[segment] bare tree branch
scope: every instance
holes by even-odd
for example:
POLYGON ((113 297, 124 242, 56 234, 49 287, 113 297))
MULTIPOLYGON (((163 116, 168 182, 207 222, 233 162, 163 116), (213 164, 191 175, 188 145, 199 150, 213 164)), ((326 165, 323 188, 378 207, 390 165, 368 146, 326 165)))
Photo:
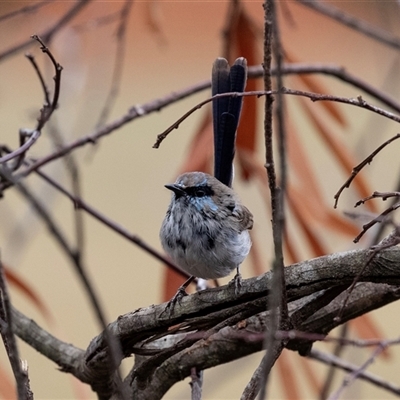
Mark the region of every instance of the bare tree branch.
POLYGON ((316 349, 312 349, 309 355, 309 358, 319 361, 325 364, 330 365, 348 372, 353 373, 359 370, 358 378, 365 381, 369 382, 376 386, 380 387, 396 395, 400 395, 400 387, 377 376, 373 374, 366 371, 360 371, 358 366, 348 362, 332 354, 328 353, 322 352, 316 349))
POLYGON ((16 381, 18 400, 29 400, 33 399, 33 395, 30 389, 29 380, 27 371, 22 368, 22 366, 16 341, 13 329, 13 320, 11 310, 11 304, 6 283, 3 265, 1 258, 0 259, 0 318, 5 323, 0 326, 0 331, 12 369, 16 381))
MULTIPOLYGON (((177 304, 172 317, 165 316, 166 303, 137 310, 121 316, 108 326, 108 330, 121 344, 125 358, 142 346, 144 341, 153 340, 161 335, 184 334, 183 347, 178 343, 172 346, 166 357, 158 358, 157 353, 149 353, 148 366, 153 373, 146 373, 141 380, 137 371, 130 375, 124 383, 130 385, 136 399, 148 398, 157 399, 174 383, 190 375, 192 366, 204 369, 235 359, 262 349, 265 329, 268 325, 269 313, 264 311, 273 276, 269 272, 260 277, 244 280, 239 296, 228 286, 201 291, 182 299, 181 304, 177 304), (201 333, 210 328, 209 334, 201 333)), ((345 293, 331 301, 321 303, 321 293, 336 286, 343 288, 350 284, 363 266, 370 252, 363 250, 326 256, 285 267, 286 286, 291 316, 312 304, 318 308, 308 308, 313 313, 299 322, 298 327, 304 334, 290 334, 289 348, 300 351, 307 343, 311 344, 340 324, 333 318, 339 312, 345 293)), ((400 298, 400 249, 389 249, 378 254, 366 269, 361 279, 364 283, 357 285, 344 312, 341 323, 387 304, 400 298)), ((47 346, 68 350, 70 359, 55 353, 50 357, 66 371, 92 385, 109 367, 105 337, 103 333, 92 340, 84 355, 80 350, 73 350, 61 342, 50 338, 45 342, 40 339, 30 344, 47 356, 47 346)), ((31 340, 29 331, 16 328, 15 332, 24 340, 31 340)), ((21 323, 16 313, 14 319, 16 325, 22 324, 29 325, 29 319, 21 323)), ((160 354, 168 350, 168 341, 167 346, 160 354)), ((30 329, 41 330, 36 326, 30 329)))
POLYGON ((178 129, 181 123, 197 110, 213 100, 222 97, 255 96, 259 97, 264 96, 271 97, 280 93, 289 95, 300 96, 308 98, 313 102, 320 101, 332 101, 360 107, 368 110, 400 123, 400 117, 368 103, 360 96, 356 97, 358 99, 341 97, 337 96, 290 89, 283 87, 278 90, 264 91, 238 92, 228 92, 215 95, 199 103, 187 112, 173 124, 163 132, 157 136, 157 139, 152 148, 158 148, 163 140, 167 137, 167 135, 175 129, 178 129))
MULTIPOLYGON (((166 96, 141 105, 134 106, 124 115, 100 128, 94 130, 91 134, 82 137, 46 156, 38 160, 25 170, 21 176, 25 177, 35 170, 50 162, 62 157, 72 151, 85 145, 96 143, 98 139, 113 132, 128 123, 138 118, 146 116, 193 94, 206 89, 210 87, 210 80, 206 80, 190 87, 170 94, 166 96)), ((307 73, 322 73, 335 76, 365 91, 387 105, 400 112, 400 105, 395 101, 370 85, 346 73, 342 68, 333 66, 296 64, 294 65, 287 65, 282 67, 282 74, 307 73)), ((309 92, 295 91, 292 92, 288 89, 284 89, 285 93, 289 94, 309 97, 312 101, 336 101, 367 109, 400 123, 400 118, 395 115, 380 108, 371 105, 360 98, 358 100, 328 95, 315 94, 309 92)), ((250 67, 249 72, 249 76, 262 76, 262 71, 259 66, 255 68, 250 67)), ((254 95, 258 96, 267 95, 261 91, 248 93, 239 95, 254 95)), ((205 100, 204 105, 212 100, 212 98, 205 100)), ((200 107, 196 106, 191 113, 200 107)), ((227 93, 226 96, 231 96, 231 93, 227 93)))
MULTIPOLYGON (((45 43, 50 42, 54 35, 66 25, 81 12, 82 9, 89 4, 93 0, 77 0, 75 4, 52 26, 39 34, 37 36, 41 37, 45 43)), ((0 55, 0 61, 21 51, 26 48, 31 46, 32 44, 31 40, 27 40, 4 51, 0 55)))
MULTIPOLYGON (((266 96, 264 128, 265 154, 265 165, 271 199, 272 231, 274 246, 274 259, 272 263, 273 282, 272 289, 268 298, 268 304, 270 311, 270 326, 266 333, 265 340, 266 354, 260 367, 264 367, 259 377, 261 379, 259 385, 252 386, 260 389, 260 400, 264 400, 266 393, 266 387, 271 369, 283 350, 285 341, 274 341, 275 334, 278 329, 288 329, 290 325, 287 304, 284 268, 283 245, 283 234, 285 227, 284 201, 286 185, 286 159, 285 155, 286 137, 283 114, 283 97, 279 88, 283 87, 282 74, 282 51, 279 34, 278 21, 275 8, 276 4, 274 0, 265 0, 264 5, 264 89, 267 93, 272 91, 271 68, 272 55, 274 55, 277 63, 276 71, 278 91, 277 96, 276 112, 278 124, 278 136, 280 184, 278 186, 274 157, 273 134, 273 103, 275 99, 271 96, 266 96)), ((252 379, 258 377, 257 372, 252 379)))
POLYGON ((356 166, 353 169, 350 176, 334 196, 335 201, 334 208, 336 208, 341 194, 345 188, 349 188, 352 182, 361 170, 367 165, 371 163, 376 155, 389 144, 396 140, 400 137, 400 132, 382 144, 369 155, 360 163, 356 166))
POLYGON ((396 49, 400 49, 400 38, 394 36, 390 33, 371 24, 363 20, 353 16, 331 5, 326 4, 320 1, 312 0, 297 0, 297 2, 339 22, 359 32, 364 35, 372 38, 396 49))
POLYGON ((5 20, 10 19, 14 17, 19 16, 22 14, 27 14, 35 12, 41 8, 46 5, 48 5, 54 2, 54 0, 45 0, 39 2, 22 7, 19 9, 0 16, 0 22, 4 21, 5 20))
POLYGON ((126 43, 126 31, 131 9, 133 4, 133 0, 125 0, 125 4, 121 9, 119 13, 119 25, 117 29, 117 47, 114 62, 114 66, 111 81, 111 86, 104 105, 100 113, 99 119, 95 126, 99 127, 102 126, 106 121, 117 98, 122 77, 122 74, 125 57, 126 43))
POLYGON ((387 347, 383 340, 382 343, 373 351, 371 355, 360 367, 353 371, 347 376, 343 380, 341 386, 333 393, 329 396, 329 400, 338 400, 340 396, 346 387, 350 386, 367 368, 386 347, 387 347))

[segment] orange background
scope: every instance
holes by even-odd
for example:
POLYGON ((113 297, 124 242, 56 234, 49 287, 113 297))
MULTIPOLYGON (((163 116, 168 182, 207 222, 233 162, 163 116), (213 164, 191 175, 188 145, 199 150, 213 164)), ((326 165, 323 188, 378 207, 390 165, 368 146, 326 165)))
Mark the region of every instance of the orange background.
MULTIPOLYGON (((83 197, 90 204, 160 250, 158 231, 170 198, 163 185, 175 179, 194 131, 205 110, 196 112, 171 134, 158 150, 152 148, 156 136, 209 93, 203 92, 166 108, 159 112, 136 120, 97 142, 73 153, 82 170, 83 197)), ((222 52, 222 34, 228 1, 143 1, 134 3, 129 20, 125 61, 119 97, 109 120, 118 118, 134 105, 145 103, 209 78, 213 61, 222 52), (149 19, 156 24, 161 33, 152 32, 149 19)), ((65 260, 42 224, 13 190, 8 190, 0 204, 0 244, 3 261, 20 273, 43 298, 54 316, 54 323, 49 324, 19 292, 11 291, 15 306, 57 336, 82 348, 86 348, 90 340, 100 332, 84 293, 70 265, 65 260)), ((63 67, 60 107, 53 117, 67 143, 92 132, 110 85, 116 44, 115 35, 116 24, 100 26, 89 23, 120 8, 121 1, 94 1, 50 43, 52 51, 63 67)), ((293 2, 278 2, 290 15, 281 18, 282 41, 288 52, 302 62, 333 63, 344 66, 353 73, 398 97, 398 53, 293 2)), ((141 250, 89 217, 85 216, 86 249, 85 261, 110 322, 120 314, 161 301, 163 266, 141 250)), ((33 126, 43 96, 37 79, 28 61, 20 54, 0 62, 0 100, 1 142, 14 147, 18 146, 18 128, 33 126)), ((28 361, 32 389, 37 399, 96 398, 87 387, 71 385, 72 378, 59 372, 54 364, 21 342, 21 356, 28 361)), ((358 161, 385 140, 399 131, 395 123, 353 107, 342 107, 348 123, 344 132, 336 132, 340 139, 352 149, 358 161)), ((347 176, 335 167, 333 160, 292 98, 287 104, 296 117, 295 122, 328 201, 332 201, 334 194, 347 176)), ((232 399, 238 397, 261 358, 261 353, 205 372, 204 399, 232 399)), ((41 32, 71 6, 71 2, 55 2, 34 14, 26 15, 0 24, 1 51, 27 39, 32 34, 41 32)), ((340 8, 398 34, 399 11, 395 2, 334 2, 340 8)), ((270 218, 256 187, 238 182, 236 187, 243 201, 255 214, 255 236, 261 244, 266 267, 271 257, 270 218)), ((41 197, 73 238, 72 207, 68 200, 61 198, 33 175, 26 181, 41 197)), ((396 180, 397 164, 388 165, 389 160, 398 160, 395 143, 367 169, 374 190, 392 190, 396 180)), ((398 336, 397 307, 395 303, 374 314, 374 319, 389 338, 398 336)), ((246 1, 242 3, 254 22, 254 26, 262 39, 263 13, 261 1, 246 1)), ((375 363, 370 369, 387 379, 398 380, 395 355, 389 360, 375 363)), ((325 88, 335 95, 357 97, 361 92, 330 78, 323 78, 325 88)), ((347 393, 355 398, 381 399, 383 392, 367 384, 353 386, 347 393)), ((351 241, 334 235, 325 239, 332 251, 343 251, 353 247, 351 241)), ((53 71, 36 44, 28 48, 36 57, 50 83, 53 71)), ((38 158, 49 153, 51 148, 45 132, 29 155, 38 158)), ((67 185, 69 181, 59 161, 47 165, 44 170, 67 185)), ((173 388, 166 399, 189 399, 189 385, 186 381, 173 388)), ((271 398, 284 398, 277 369, 272 375, 270 388, 271 398)), ((349 351, 349 358, 356 363, 364 362, 370 352, 349 351)), ((355 200, 348 190, 342 200, 340 212, 351 207, 355 200)), ((0 14, 19 8, 21 3, 1 2, 0 14)), ((261 117, 257 152, 262 163, 264 153, 261 117)), ((300 377, 298 382, 307 397, 316 397, 300 377)), ((248 262, 242 269, 244 277, 253 276, 248 262)), ((1 354, 1 365, 7 367, 5 356, 1 354)), ((292 358, 293 367, 300 369, 296 358, 292 358)), ((258 62, 263 61, 261 44, 258 62)), ((123 362, 128 369, 132 360, 123 362)), ((261 109, 265 100, 259 99, 261 109)))

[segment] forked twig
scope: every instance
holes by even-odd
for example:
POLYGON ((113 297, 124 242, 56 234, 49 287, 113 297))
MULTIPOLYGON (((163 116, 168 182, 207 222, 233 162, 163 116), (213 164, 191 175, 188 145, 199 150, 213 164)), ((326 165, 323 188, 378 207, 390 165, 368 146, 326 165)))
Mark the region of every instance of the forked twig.
MULTIPOLYGON (((392 233, 386 237, 377 245, 371 247, 372 252, 363 267, 354 279, 348 290, 338 315, 335 319, 340 321, 345 307, 355 286, 358 282, 364 271, 371 262, 377 253, 384 249, 395 246, 400 243, 400 226, 396 226, 392 233)), ((371 163, 374 157, 384 148, 389 144, 400 137, 400 132, 382 144, 359 164, 353 168, 351 175, 334 196, 335 200, 334 208, 336 208, 340 196, 344 189, 349 187, 357 175, 366 165, 371 163)), ((385 210, 379 215, 366 224, 363 225, 362 230, 357 237, 353 240, 356 244, 366 232, 374 225, 383 221, 388 214, 400 207, 400 202, 397 202, 385 210)), ((372 195, 358 201, 355 205, 355 208, 374 198, 381 198, 384 200, 391 197, 400 197, 400 192, 374 192, 372 195)))
POLYGON ((0 164, 1 164, 5 163, 13 159, 26 153, 27 150, 36 142, 40 135, 40 132, 36 130, 30 131, 24 130, 20 130, 20 134, 21 142, 23 139, 21 138, 25 137, 25 138, 29 136, 29 139, 27 141, 23 141, 23 144, 18 148, 14 151, 11 152, 0 158, 0 164))
POLYGON ((384 380, 380 377, 372 374, 367 371, 360 370, 359 366, 352 364, 344 360, 329 353, 325 353, 313 348, 310 353, 309 358, 319 361, 328 365, 330 365, 348 372, 352 372, 361 371, 358 375, 359 379, 367 381, 376 386, 386 390, 396 395, 400 395, 400 387, 395 385, 388 381, 384 380))
POLYGON ((168 135, 171 132, 175 129, 178 129, 181 123, 197 110, 201 109, 205 105, 216 99, 227 97, 261 96, 275 94, 278 92, 275 90, 270 91, 263 91, 241 92, 243 93, 237 92, 232 92, 220 93, 210 97, 202 101, 193 107, 188 111, 168 128, 164 131, 161 134, 157 135, 157 139, 153 147, 158 149, 161 143, 168 135))
POLYGON ((0 159, 0 165, 18 157, 11 169, 13 171, 20 167, 27 151, 38 139, 44 126, 51 116, 57 107, 60 91, 62 66, 57 62, 49 49, 43 42, 40 37, 36 35, 31 35, 32 39, 36 40, 41 46, 41 50, 49 57, 55 69, 54 86, 54 91, 53 98, 50 99, 49 91, 45 83, 44 78, 33 56, 28 53, 26 56, 34 68, 37 74, 43 90, 45 101, 44 105, 40 111, 40 116, 35 130, 20 129, 20 147, 14 151, 9 153, 0 159))
POLYGON ((62 66, 58 63, 49 49, 38 35, 32 35, 31 38, 37 41, 41 45, 40 49, 49 57, 53 65, 55 70, 54 85, 54 92, 52 100, 50 102, 49 99, 48 92, 46 87, 44 84, 43 78, 41 78, 42 85, 44 90, 46 101, 45 105, 41 111, 41 115, 38 122, 37 130, 41 130, 45 124, 50 118, 52 114, 58 106, 58 102, 60 91, 62 66))
MULTIPOLYGON (((362 230, 358 236, 354 239, 354 243, 357 243, 366 232, 373 226, 378 223, 382 222, 386 216, 400 207, 400 202, 397 202, 385 210, 375 218, 366 224, 363 225, 362 230)), ((372 195, 358 201, 355 205, 355 208, 374 198, 382 198, 383 201, 391 197, 400 197, 400 192, 379 192, 375 191, 372 195)))
POLYGON ((367 102, 360 95, 356 98, 349 98, 326 94, 316 93, 306 91, 290 89, 288 88, 282 87, 278 90, 239 92, 231 92, 215 95, 199 103, 193 107, 163 132, 157 136, 157 139, 152 148, 158 148, 163 140, 167 137, 170 132, 178 128, 181 123, 197 110, 201 108, 206 104, 218 98, 222 97, 255 96, 259 97, 264 96, 275 95, 279 93, 287 95, 306 97, 314 102, 321 101, 332 101, 355 106, 366 109, 400 123, 400 117, 381 108, 373 105, 367 102))
MULTIPOLYGON (((135 119, 146 116, 167 106, 210 87, 210 79, 176 92, 171 93, 165 97, 132 107, 126 114, 88 135, 82 137, 38 160, 25 170, 21 175, 25 177, 42 166, 61 157, 78 148, 90 143, 93 144, 99 139, 111 133, 135 119)), ((400 104, 397 104, 394 99, 389 98, 375 88, 360 80, 348 74, 341 68, 336 66, 322 65, 289 64, 282 67, 282 74, 298 74, 321 73, 334 76, 364 91, 388 106, 393 108, 397 111, 400 110, 400 104)), ((323 95, 309 92, 293 91, 293 93, 289 93, 290 89, 285 89, 285 94, 293 94, 306 96, 313 101, 322 100, 335 101, 360 107, 372 111, 400 123, 400 118, 394 114, 380 108, 371 105, 363 101, 361 97, 357 99, 348 99, 335 96, 323 95)), ((262 76, 262 70, 258 67, 249 67, 249 76, 255 77, 262 76)), ((264 92, 255 93, 247 94, 261 96, 267 94, 264 92)), ((271 73, 276 75, 276 70, 272 68, 271 73)), ((160 143, 162 140, 156 142, 156 148, 160 143)), ((213 100, 208 99, 204 104, 213 100)))
MULTIPOLYGON (((344 310, 347 304, 353 290, 355 286, 364 272, 367 267, 372 261, 375 256, 381 251, 392 247, 400 243, 400 225, 397 225, 391 234, 386 237, 378 244, 370 248, 372 251, 364 265, 354 279, 348 290, 345 298, 338 314, 335 318, 335 321, 340 321, 344 310)), ((400 201, 398 204, 400 207, 400 201)))
MULTIPOLYGON (((344 189, 349 187, 357 175, 366 165, 371 163, 374 157, 384 148, 389 144, 400 137, 400 132, 382 144, 367 157, 359 164, 352 169, 351 175, 341 187, 338 191, 334 196, 335 201, 334 208, 337 208, 338 201, 340 196, 344 189)), ((365 202, 368 199, 364 199, 365 202)))
POLYGON ((387 345, 385 342, 382 342, 372 353, 370 357, 357 369, 344 378, 341 385, 329 398, 329 400, 335 400, 339 399, 341 394, 344 390, 344 389, 352 384, 368 367, 378 356, 380 354, 386 349, 387 345))

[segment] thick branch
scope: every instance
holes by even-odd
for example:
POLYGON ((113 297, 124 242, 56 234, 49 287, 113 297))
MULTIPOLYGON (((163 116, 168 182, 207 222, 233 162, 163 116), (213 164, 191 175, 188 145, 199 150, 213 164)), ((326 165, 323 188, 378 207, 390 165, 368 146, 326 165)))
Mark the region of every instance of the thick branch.
MULTIPOLYGON (((153 384, 164 376, 170 385, 190 374, 190 368, 182 370, 178 365, 195 366, 203 369, 244 356, 262 348, 263 338, 263 321, 269 316, 265 312, 266 300, 271 282, 270 272, 261 276, 244 280, 238 297, 230 286, 205 290, 183 298, 181 304, 176 304, 171 318, 164 312, 166 304, 140 309, 121 316, 109 326, 109 332, 119 339, 125 357, 129 356, 146 340, 173 334, 190 332, 198 336, 185 336, 185 345, 176 345, 166 357, 157 357, 158 352, 150 352, 146 362, 154 362, 153 384), (238 325, 245 328, 251 325, 251 332, 256 331, 255 320, 259 326, 259 336, 251 338, 248 333, 243 337, 242 331, 234 324, 246 320, 238 325), (226 352, 220 341, 230 332, 230 346, 237 346, 234 351, 226 352), (210 357, 217 350, 222 353, 215 357, 210 357), (210 335, 204 334, 210 329, 210 335)), ((296 318, 297 330, 325 334, 338 325, 396 300, 400 297, 400 249, 394 248, 378 254, 364 272, 360 281, 368 282, 356 286, 339 323, 334 318, 340 310, 345 293, 333 298, 350 284, 364 266, 370 252, 366 250, 360 250, 326 256, 285 267, 286 286, 291 318, 296 318)), ((15 333, 25 341, 79 379, 92 385, 105 371, 109 371, 109 361, 104 332, 93 339, 85 353, 52 337, 27 318, 14 313, 15 333)), ((315 338, 311 336, 309 341, 302 339, 299 343, 289 342, 288 347, 306 354, 315 338)), ((146 383, 140 390, 145 397, 148 390, 154 393, 146 383)), ((131 390, 139 390, 135 382, 131 390)))

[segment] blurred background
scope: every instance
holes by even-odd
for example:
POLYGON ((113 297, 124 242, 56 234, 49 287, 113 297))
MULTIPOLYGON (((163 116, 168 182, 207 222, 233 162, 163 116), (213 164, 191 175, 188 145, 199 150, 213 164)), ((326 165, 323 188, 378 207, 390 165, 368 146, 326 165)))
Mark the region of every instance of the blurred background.
MULTIPOLYGON (((23 53, 32 52, 41 68, 49 88, 53 89, 53 66, 29 35, 43 33, 55 26, 59 26, 47 44, 63 68, 59 106, 37 143, 29 150, 29 156, 38 159, 53 152, 58 143, 68 143, 94 132, 98 126, 118 119, 134 106, 139 106, 209 79, 213 60, 220 55, 228 57, 247 56, 250 65, 260 65, 263 57, 263 10, 261 0, 243 2, 173 1, 144 1, 131 3, 120 1, 87 1, 67 24, 60 27, 58 21, 77 3, 69 2, 0 2, 0 99, 1 143, 17 149, 19 128, 33 128, 43 101, 43 94, 38 78, 23 53), (118 90, 115 102, 107 101, 111 88, 118 90), (12 12, 30 5, 38 7, 12 16, 12 12), (105 122, 101 120, 105 105, 112 106, 105 122), (30 42, 19 51, 9 52, 23 42, 30 42), (126 23, 126 31, 118 37, 122 23, 126 23)), ((352 211, 355 201, 375 190, 384 191, 395 190, 398 179, 398 145, 395 141, 363 173, 357 184, 344 192, 337 211, 333 209, 333 196, 356 165, 380 144, 399 131, 394 122, 360 108, 330 103, 318 103, 287 97, 290 196, 288 214, 287 264, 325 254, 369 246, 373 231, 357 246, 352 241, 366 219, 354 220, 346 217, 343 212, 352 211)), ((212 166, 211 141, 206 122, 211 109, 207 106, 194 113, 156 149, 152 148, 157 136, 197 103, 210 96, 210 90, 204 90, 152 113, 136 119, 97 141, 73 151, 73 158, 78 167, 83 200, 160 251, 158 232, 171 196, 163 185, 172 182, 181 171, 212 166)), ((0 203, 0 244, 2 260, 17 283, 10 282, 13 305, 56 336, 83 349, 100 331, 84 291, 72 267, 49 232, 24 199, 13 189, 8 189, 0 203), (42 303, 38 306, 22 287, 23 282, 42 303)), ((399 49, 385 45, 316 12, 298 2, 278 2, 279 23, 286 62, 336 65, 395 98, 399 95, 399 49)), ((84 260, 109 322, 132 310, 163 302, 180 284, 160 262, 84 213, 84 260)), ((244 203, 254 214, 254 252, 241 268, 244 279, 269 270, 272 253, 269 199, 262 173, 265 153, 262 130, 264 98, 247 99, 241 127, 235 187, 244 203)), ((327 372, 324 366, 287 352, 274 370, 270 383, 270 398, 317 398, 327 372)), ((21 357, 28 361, 31 386, 36 399, 95 399, 93 393, 24 343, 19 341, 21 357)), ((204 399, 237 399, 260 361, 262 353, 205 372, 204 399)), ((400 5, 397 1, 339 2, 326 2, 399 38, 400 5)), ((72 243, 75 239, 73 205, 32 173, 25 182, 45 205, 72 243)), ((284 81, 286 87, 355 98, 360 95, 373 104, 392 110, 355 87, 325 75, 289 76, 284 81)), ((349 337, 398 337, 398 304, 392 304, 350 324, 349 337)), ((369 370, 398 384, 399 350, 393 348, 375 362, 369 370)), ((343 398, 381 399, 395 397, 367 383, 357 383, 346 392, 343 398)), ((46 164, 43 170, 67 187, 71 187, 71 174, 63 159, 46 164)), ((12 394, 6 382, 14 382, 2 345, 0 355, 0 397, 6 399, 12 394)), ((164 398, 185 400, 191 395, 187 379, 172 389, 164 398)), ((360 365, 372 350, 346 349, 344 356, 360 365)), ((385 206, 377 201, 360 211, 375 214, 385 206)), ((249 81, 250 88, 262 90, 262 81, 249 81)), ((344 377, 338 373, 332 391, 344 377)), ((331 351, 333 346, 319 344, 319 348, 331 351)), ((125 360, 124 367, 128 370, 133 360, 125 360)))

